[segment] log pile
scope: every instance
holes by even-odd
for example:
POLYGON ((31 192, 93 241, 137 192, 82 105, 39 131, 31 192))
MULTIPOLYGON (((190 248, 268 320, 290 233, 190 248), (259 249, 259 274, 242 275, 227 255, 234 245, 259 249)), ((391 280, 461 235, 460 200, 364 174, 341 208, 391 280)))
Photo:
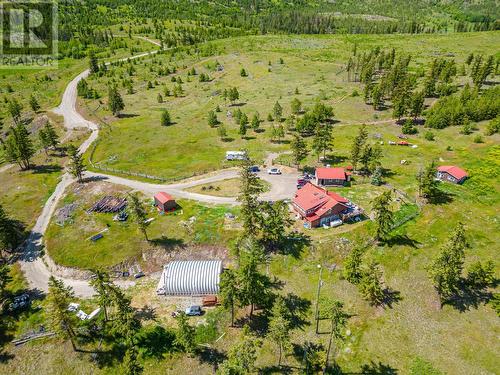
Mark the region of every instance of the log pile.
POLYGON ((113 196, 105 196, 97 201, 91 208, 86 211, 89 213, 95 212, 104 213, 114 213, 119 212, 125 209, 127 202, 126 198, 122 198, 113 196))

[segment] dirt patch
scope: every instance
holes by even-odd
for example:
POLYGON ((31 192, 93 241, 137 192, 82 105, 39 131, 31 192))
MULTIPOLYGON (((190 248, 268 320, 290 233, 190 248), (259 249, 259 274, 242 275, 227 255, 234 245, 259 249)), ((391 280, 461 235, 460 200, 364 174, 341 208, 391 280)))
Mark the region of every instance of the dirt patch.
POLYGON ((148 273, 160 271, 166 263, 176 260, 206 260, 221 259, 226 267, 229 263, 229 250, 226 248, 221 246, 201 245, 190 245, 188 246, 179 246, 168 249, 158 246, 153 249, 148 251, 143 254, 143 270, 148 273))

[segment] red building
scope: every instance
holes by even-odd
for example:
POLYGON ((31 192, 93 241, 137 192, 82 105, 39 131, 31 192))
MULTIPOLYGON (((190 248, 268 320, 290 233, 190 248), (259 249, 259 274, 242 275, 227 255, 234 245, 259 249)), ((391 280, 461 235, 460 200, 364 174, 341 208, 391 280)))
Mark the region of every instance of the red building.
POLYGON ((350 179, 350 173, 346 172, 344 168, 339 168, 323 167, 321 168, 317 168, 315 172, 316 184, 319 186, 344 186, 350 179))
POLYGON ((344 213, 346 213, 353 207, 349 200, 333 192, 328 191, 309 182, 297 191, 292 201, 292 205, 296 211, 305 222, 305 226, 310 228, 328 225, 333 221, 341 219, 344 213))
POLYGON ((461 184, 469 176, 466 172, 460 168, 455 166, 441 166, 437 168, 437 178, 443 181, 448 181, 457 184, 461 184))
POLYGON ((160 212, 166 212, 174 210, 177 206, 175 199, 169 194, 164 192, 158 192, 154 197, 154 204, 160 212))

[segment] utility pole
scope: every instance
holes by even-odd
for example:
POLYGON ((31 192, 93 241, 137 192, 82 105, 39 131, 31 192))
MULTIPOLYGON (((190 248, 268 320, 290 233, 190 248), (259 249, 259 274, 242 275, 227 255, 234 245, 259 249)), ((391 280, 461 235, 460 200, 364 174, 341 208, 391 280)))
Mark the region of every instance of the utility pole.
POLYGON ((319 263, 317 266, 317 267, 319 270, 319 276, 317 289, 316 304, 315 309, 316 329, 316 334, 318 334, 319 324, 319 315, 318 306, 319 302, 320 292, 322 281, 322 267, 319 263))

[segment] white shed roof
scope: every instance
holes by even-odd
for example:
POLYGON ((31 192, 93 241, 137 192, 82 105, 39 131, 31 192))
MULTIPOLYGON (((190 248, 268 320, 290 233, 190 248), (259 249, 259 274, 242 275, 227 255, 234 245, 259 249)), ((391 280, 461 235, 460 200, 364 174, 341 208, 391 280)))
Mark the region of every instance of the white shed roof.
POLYGON ((174 295, 207 295, 218 294, 219 290, 219 285, 220 275, 222 271, 222 261, 218 260, 211 260, 207 261, 174 261, 169 263, 165 266, 158 285, 157 294, 174 295))

